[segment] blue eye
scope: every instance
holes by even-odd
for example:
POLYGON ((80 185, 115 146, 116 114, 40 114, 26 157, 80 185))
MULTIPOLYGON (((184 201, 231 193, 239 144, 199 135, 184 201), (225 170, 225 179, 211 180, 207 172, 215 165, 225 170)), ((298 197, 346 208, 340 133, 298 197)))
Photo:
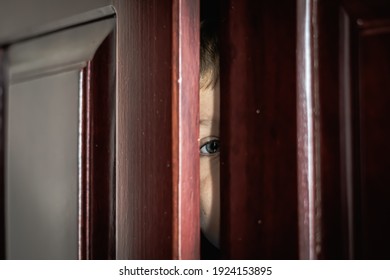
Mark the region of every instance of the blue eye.
POLYGON ((210 156, 208 155, 213 155, 217 153, 219 153, 220 147, 220 143, 218 139, 210 139, 212 140, 208 141, 201 146, 200 149, 200 154, 203 155, 210 156))

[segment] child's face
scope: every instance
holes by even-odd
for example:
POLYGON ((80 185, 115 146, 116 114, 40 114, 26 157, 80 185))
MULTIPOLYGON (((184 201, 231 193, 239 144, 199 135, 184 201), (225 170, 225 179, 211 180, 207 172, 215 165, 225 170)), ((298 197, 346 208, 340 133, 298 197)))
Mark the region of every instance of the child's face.
POLYGON ((201 219, 201 228, 208 240, 218 247, 219 245, 220 217, 220 189, 219 168, 220 164, 219 151, 219 131, 220 95, 220 84, 218 80, 215 86, 211 85, 200 90, 200 197, 201 219))

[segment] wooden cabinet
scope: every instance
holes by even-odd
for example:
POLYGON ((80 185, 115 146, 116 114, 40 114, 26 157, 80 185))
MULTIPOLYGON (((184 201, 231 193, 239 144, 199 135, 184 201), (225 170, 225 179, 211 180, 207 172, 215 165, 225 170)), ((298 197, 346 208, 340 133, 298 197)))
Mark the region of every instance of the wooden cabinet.
POLYGON ((257 258, 270 259, 291 259, 298 258, 297 168, 296 95, 296 6, 294 1, 234 1, 223 1, 221 8, 222 25, 221 46, 221 146, 222 250, 225 257, 235 259, 257 258))
POLYGON ((221 37, 221 112, 222 152, 221 156, 222 202, 222 249, 226 258, 299 258, 308 259, 389 258, 386 216, 389 212, 386 170, 389 156, 385 143, 388 139, 386 110, 387 98, 389 62, 388 28, 390 7, 388 1, 276 1, 231 1, 221 3, 222 30, 221 37))
POLYGON ((349 200, 348 211, 350 222, 349 234, 352 258, 388 259, 390 255, 390 243, 387 237, 390 233, 390 225, 386 222, 390 207, 388 201, 390 194, 388 187, 390 183, 387 170, 389 165, 390 151, 386 144, 390 138, 390 133, 386 106, 389 102, 390 83, 388 79, 390 72, 390 4, 385 1, 362 1, 358 4, 351 1, 345 1, 341 15, 342 41, 341 48, 341 70, 340 76, 341 88, 340 95, 342 101, 341 108, 345 113, 342 117, 342 123, 346 129, 342 133, 344 143, 342 151, 345 157, 345 169, 342 175, 346 183, 344 186, 349 200))
MULTIPOLYGON (((390 156, 387 145, 390 135, 387 113, 390 63, 390 6, 387 0, 284 0, 276 1, 229 0, 212 2, 220 15, 221 139, 221 258, 237 259, 387 259, 390 253, 389 226, 385 218, 390 211, 387 169, 390 156)), ((77 189, 74 225, 77 230, 77 257, 83 259, 196 259, 200 257, 199 186, 199 1, 184 0, 144 1, 101 0, 77 1, 51 1, 47 8, 37 1, 3 1, 0 5, 0 25, 8 24, 11 28, 0 30, 0 256, 7 259, 6 245, 9 240, 9 216, 4 215, 10 204, 10 167, 11 147, 38 165, 27 146, 31 141, 25 128, 19 142, 10 132, 22 125, 13 125, 12 120, 21 115, 18 111, 22 107, 12 94, 13 84, 72 73, 76 75, 71 80, 76 89, 72 110, 74 141, 69 155, 74 156, 72 178, 77 189), (30 7, 28 16, 18 6, 30 7), (102 22, 110 22, 109 28, 101 27, 102 22), (12 25, 13 18, 23 19, 12 25)), ((36 112, 52 106, 44 105, 48 97, 31 92, 31 100, 38 100, 36 112)), ((12 174, 16 178, 24 172, 16 167, 12 174)), ((37 128, 31 127, 36 136, 44 136, 37 128)), ((43 173, 39 178, 44 181, 51 175, 43 173)), ((26 103, 24 111, 33 107, 26 103)), ((56 119, 46 115, 53 123, 56 119)))
POLYGON ((306 258, 354 258, 364 259, 389 258, 389 241, 385 237, 389 229, 385 215, 390 209, 387 205, 388 196, 387 189, 388 181, 384 175, 389 154, 384 144, 389 137, 384 124, 387 118, 384 113, 383 104, 388 103, 386 91, 389 85, 384 77, 388 75, 389 65, 388 55, 390 51, 387 39, 390 8, 388 1, 362 1, 300 1, 298 8, 298 69, 303 72, 298 73, 298 139, 302 139, 298 147, 299 177, 300 256, 306 258))
MULTIPOLYGON (((75 125, 67 133, 74 134, 76 143, 66 151, 74 158, 72 175, 66 176, 77 185, 65 184, 69 188, 77 187, 77 196, 73 196, 72 204, 77 206, 73 227, 77 229, 77 240, 73 245, 81 259, 146 259, 199 258, 199 194, 198 117, 199 45, 199 1, 65 1, 52 1, 47 7, 39 0, 27 3, 23 1, 2 1, 0 10, 6 13, 1 18, 2 25, 19 17, 19 22, 0 32, 1 56, 1 128, 1 154, 0 220, 1 256, 7 258, 6 248, 9 241, 9 217, 5 215, 5 209, 9 207, 7 175, 11 167, 7 162, 10 143, 27 147, 29 139, 24 138, 17 144, 7 131, 12 128, 8 118, 10 114, 18 116, 18 104, 11 108, 9 104, 12 82, 12 69, 20 64, 28 75, 18 78, 35 80, 35 67, 50 71, 38 75, 50 76, 54 73, 66 73, 70 70, 78 72, 72 83, 78 91, 73 93, 77 97, 71 108, 77 112, 75 125), (106 29, 95 24, 113 20, 111 32, 104 33, 106 29), (36 40, 45 42, 34 48, 36 40), (29 15, 23 17, 25 10, 29 10, 29 15), (72 32, 87 28, 85 32, 72 32)), ((25 232, 24 234, 30 242, 39 236, 25 232)), ((39 174, 43 182, 52 174, 39 174)), ((56 205, 41 210, 49 214, 56 205)), ((13 174, 22 175, 23 170, 17 169, 13 174)), ((31 258, 34 252, 19 257, 31 258)), ((55 121, 47 115, 48 122, 55 121)))

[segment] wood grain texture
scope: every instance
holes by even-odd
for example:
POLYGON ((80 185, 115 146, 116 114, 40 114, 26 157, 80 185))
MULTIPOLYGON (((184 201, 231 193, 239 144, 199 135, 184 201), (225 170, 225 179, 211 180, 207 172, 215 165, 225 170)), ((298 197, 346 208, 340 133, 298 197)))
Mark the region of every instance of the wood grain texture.
POLYGON ((298 259, 297 164, 296 148, 297 144, 296 121, 296 27, 296 7, 294 1, 253 1, 231 0, 221 2, 222 29, 221 34, 221 195, 222 202, 221 233, 222 250, 225 258, 240 259, 298 259))
POLYGON ((390 226, 385 222, 390 211, 389 202, 390 195, 388 186, 390 182, 387 170, 389 165, 390 151, 387 144, 390 137, 388 126, 387 104, 389 104, 389 98, 387 93, 390 89, 390 84, 388 79, 390 72, 390 3, 386 1, 361 1, 357 3, 353 1, 343 1, 344 52, 340 67, 344 70, 341 74, 344 91, 341 97, 349 102, 344 102, 345 110, 350 110, 350 117, 344 121, 349 130, 344 133, 345 144, 344 149, 351 146, 349 150, 350 156, 345 159, 348 169, 342 174, 345 181, 349 182, 350 194, 350 210, 351 225, 349 235, 353 237, 351 244, 351 258, 366 259, 389 259, 390 243, 388 237, 390 233, 390 226))
POLYGON ((120 59, 118 62, 117 137, 118 156, 117 167, 117 259, 169 259, 173 258, 172 249, 172 219, 173 215, 172 200, 172 118, 171 81, 172 7, 169 1, 114 1, 117 11, 117 52, 120 59))
POLYGON ((199 74, 196 65, 198 43, 197 18, 198 12, 197 1, 151 1, 114 1, 117 14, 118 93, 117 100, 117 250, 116 255, 118 259, 158 259, 191 258, 199 256, 198 240, 199 210, 198 189, 199 171, 198 150, 195 151, 198 105, 193 103, 197 98, 197 86, 195 82, 199 74), (181 78, 180 83, 173 84, 172 79, 181 78), (177 27, 183 32, 188 34, 178 33, 177 27), (180 61, 183 68, 177 68, 180 61))
POLYGON ((5 115, 6 94, 5 92, 6 88, 5 83, 5 62, 4 49, 0 49, 0 259, 5 259, 5 197, 5 130, 5 122, 6 124, 5 115))
POLYGON ((114 36, 112 32, 103 42, 96 52, 93 58, 82 71, 82 77, 83 81, 81 121, 82 122, 81 137, 81 174, 79 220, 79 259, 115 259, 116 240, 115 235, 116 224, 115 219, 115 135, 116 128, 115 109, 115 51, 114 36))
POLYGON ((200 259, 200 213, 199 192, 200 188, 199 161, 199 148, 198 144, 199 132, 199 38, 200 27, 199 14, 200 2, 192 0, 173 0, 172 37, 173 42, 172 49, 172 133, 172 161, 173 183, 173 259, 200 259))
POLYGON ((113 37, 109 37, 97 51, 95 57, 82 72, 83 88, 81 131, 81 149, 82 165, 81 170, 80 213, 79 258, 86 259, 117 258, 128 259, 182 259, 199 258, 199 164, 198 137, 199 101, 199 1, 170 0, 158 1, 129 1, 113 0, 117 15, 117 85, 117 100, 112 95, 115 80, 112 61, 115 52, 111 49, 113 37), (113 192, 116 184, 117 192, 113 192), (114 245, 114 235, 117 239, 114 245), (117 152, 115 161, 115 147, 117 152))

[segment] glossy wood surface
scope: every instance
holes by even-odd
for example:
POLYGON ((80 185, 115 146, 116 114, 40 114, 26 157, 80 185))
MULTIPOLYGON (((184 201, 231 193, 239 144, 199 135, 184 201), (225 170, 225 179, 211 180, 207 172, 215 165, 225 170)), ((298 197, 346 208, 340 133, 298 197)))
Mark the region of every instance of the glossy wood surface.
POLYGON ((390 89, 389 77, 390 73, 390 2, 377 0, 375 1, 343 1, 343 8, 344 34, 345 38, 342 67, 345 71, 341 74, 344 91, 341 97, 348 102, 343 103, 345 109, 350 111, 350 117, 343 121, 350 126, 349 137, 345 134, 346 143, 345 148, 350 146, 350 156, 345 159, 349 172, 343 172, 343 179, 349 183, 350 193, 350 215, 352 225, 350 229, 352 258, 365 259, 388 259, 390 255, 390 242, 388 238, 390 231, 390 227, 386 221, 390 208, 388 201, 390 195, 389 188, 390 180, 388 174, 390 151, 387 144, 390 138, 390 131, 388 127, 388 110, 389 98, 387 93, 390 89))
POLYGON ((200 213, 199 190, 199 148, 197 140, 199 136, 199 34, 200 27, 199 20, 199 1, 187 0, 175 0, 173 4, 172 27, 172 100, 172 160, 173 182, 173 259, 200 259, 200 222, 199 217, 200 213))
POLYGON ((294 1, 253 1, 231 0, 221 2, 222 29, 221 34, 221 168, 222 226, 221 230, 222 250, 225 258, 238 259, 294 259, 298 257, 297 164, 296 148, 297 144, 296 119, 296 7, 294 1))
POLYGON ((300 229, 300 258, 321 259, 366 258, 384 258, 388 242, 383 236, 388 233, 384 213, 390 212, 387 208, 386 178, 383 172, 387 166, 387 154, 384 142, 388 139, 387 130, 379 124, 387 121, 381 104, 387 104, 385 92, 388 85, 384 77, 388 76, 388 55, 389 47, 384 34, 388 32, 388 17, 390 10, 386 1, 308 1, 298 1, 298 32, 297 36, 298 72, 298 144, 299 179, 300 229), (374 153, 376 147, 382 151, 374 153), (305 141, 311 145, 301 145, 305 141))
POLYGON ((320 194, 321 190, 320 163, 320 124, 319 120, 320 112, 319 108, 318 69, 318 45, 315 38, 318 33, 318 13, 317 1, 307 0, 303 1, 298 1, 297 12, 297 117, 298 159, 298 189, 299 231, 300 259, 316 259, 321 247, 321 198, 320 194))
POLYGON ((115 259, 116 243, 115 233, 116 227, 115 213, 116 209, 115 204, 115 151, 115 128, 116 122, 115 107, 115 36, 112 32, 97 50, 93 58, 82 71, 83 87, 82 109, 81 118, 82 123, 81 138, 81 177, 81 197, 79 213, 79 259, 115 259))
POLYGON ((178 1, 114 1, 117 12, 118 63, 117 130, 117 259, 152 259, 197 258, 199 254, 199 210, 198 191, 199 183, 197 147, 195 152, 198 120, 197 115, 198 77, 197 62, 193 63, 197 57, 198 44, 198 1, 178 1))
MULTIPOLYGON (((390 6, 387 0, 327 0, 269 1, 229 0, 220 2, 221 19, 221 146, 222 221, 221 236, 223 257, 234 259, 342 259, 347 258, 388 259, 390 250, 390 228, 387 222, 390 178, 387 171, 390 161, 388 117, 390 61, 390 6)), ((83 259, 199 259, 199 160, 198 151, 199 1, 181 0, 165 0, 129 1, 113 0, 117 16, 117 34, 107 38, 83 72, 82 177, 79 256, 83 259), (115 67, 117 71, 117 96, 112 95, 115 90, 115 67), (112 49, 115 39, 118 49, 112 49)), ((0 72, 0 258, 4 258, 4 74, 0 72)), ((4 66, 3 54, 0 50, 0 64, 4 66)))
POLYGON ((339 85, 338 77, 339 65, 338 51, 339 47, 339 24, 338 20, 340 5, 339 1, 298 1, 297 36, 297 69, 298 97, 297 101, 298 139, 299 212, 300 222, 300 258, 307 259, 335 259, 344 258, 347 253, 347 241, 344 235, 347 227, 347 217, 343 217, 344 198, 340 179, 341 160, 340 151, 340 134, 339 85))

